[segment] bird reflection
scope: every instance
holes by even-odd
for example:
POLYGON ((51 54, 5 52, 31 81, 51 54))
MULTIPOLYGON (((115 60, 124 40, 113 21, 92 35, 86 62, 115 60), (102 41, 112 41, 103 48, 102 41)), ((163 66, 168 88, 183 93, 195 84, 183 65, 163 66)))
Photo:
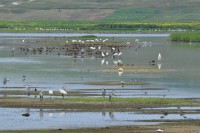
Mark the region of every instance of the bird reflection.
POLYGON ((48 116, 51 117, 53 116, 53 113, 48 113, 48 116))
POLYGON ((40 114, 40 119, 42 119, 44 115, 43 109, 40 109, 39 116, 40 114))
POLYGON ((159 63, 158 65, 158 69, 161 69, 162 66, 163 65, 159 63))
POLYGON ((114 112, 109 112, 109 117, 112 119, 114 119, 114 112))
POLYGON ((102 111, 102 117, 105 117, 107 112, 109 116, 113 121, 115 117, 114 116, 114 112, 108 112, 102 111))
POLYGON ((106 116, 106 112, 102 111, 102 116, 105 117, 106 116))
POLYGON ((120 71, 118 72, 118 76, 120 76, 124 73, 121 71, 120 71))
POLYGON ((25 112, 25 113, 22 114, 22 116, 27 117, 31 116, 30 115, 30 108, 27 108, 25 112))

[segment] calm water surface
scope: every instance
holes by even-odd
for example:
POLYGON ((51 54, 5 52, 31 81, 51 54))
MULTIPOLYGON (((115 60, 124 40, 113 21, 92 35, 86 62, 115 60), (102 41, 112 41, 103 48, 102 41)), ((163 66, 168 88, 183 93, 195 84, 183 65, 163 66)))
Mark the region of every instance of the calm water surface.
POLYGON ((196 120, 200 119, 200 115, 198 114, 188 114, 184 115, 188 118, 185 118, 179 114, 170 114, 161 119, 162 114, 143 114, 139 112, 81 112, 73 110, 72 111, 68 110, 38 109, 33 109, 19 108, 21 109, 13 108, 0 108, 0 117, 1 121, 3 121, 1 124, 0 130, 6 130, 39 129, 51 129, 70 128, 93 127, 119 126, 126 125, 149 125, 158 124, 158 122, 143 122, 145 121, 149 121, 172 120, 196 120), (22 116, 23 113, 27 113, 27 111, 30 115, 31 116, 27 117, 22 116))
MULTIPOLYGON (((132 64, 138 67, 141 67, 154 69, 158 69, 157 63, 154 67, 149 65, 149 61, 153 60, 157 60, 158 53, 161 53, 163 61, 159 62, 162 72, 156 73, 148 73, 142 72, 138 73, 132 72, 125 72, 119 77, 117 72, 103 72, 101 70, 112 69, 114 65, 114 61, 111 57, 107 59, 108 65, 102 64, 101 65, 102 59, 89 57, 75 59, 69 56, 45 55, 46 54, 36 55, 24 55, 17 51, 12 57, 11 54, 11 50, 18 47, 16 45, 27 47, 33 46, 33 42, 36 40, 40 40, 42 38, 28 37, 22 37, 20 32, 19 37, 15 35, 14 37, 1 37, 0 42, 0 63, 1 67, 0 72, 1 72, 0 79, 9 76, 10 80, 7 84, 8 87, 17 86, 24 86, 25 84, 42 89, 52 89, 56 91, 64 85, 71 91, 85 89, 114 89, 118 90, 123 88, 120 86, 99 86, 85 85, 81 83, 92 81, 114 81, 118 82, 122 81, 126 82, 135 81, 139 81, 149 83, 148 85, 132 85, 123 87, 130 90, 115 91, 118 96, 135 97, 158 97, 195 98, 199 98, 200 89, 200 61, 199 63, 200 55, 200 49, 191 47, 190 46, 195 44, 184 44, 184 48, 181 44, 172 44, 172 42, 168 41, 168 37, 164 34, 152 37, 152 35, 144 34, 131 37, 114 37, 115 41, 127 41, 134 43, 135 39, 138 38, 141 44, 146 43, 139 48, 133 47, 129 47, 122 50, 123 53, 120 59, 125 64, 132 64), (22 82, 22 75, 26 75, 26 81, 22 82), (155 90, 144 90, 144 88, 158 88, 155 90), (69 84, 71 83, 79 83, 81 84, 69 84), (23 44, 22 40, 26 40, 23 44)), ((66 36, 66 40, 70 40, 66 36)), ((49 37, 44 39, 50 39, 49 37)), ((113 38, 109 39, 113 41, 113 38)), ((11 34, 5 33, 7 35, 11 34)))
MULTIPOLYGON (((16 49, 20 46, 28 47, 33 46, 36 40, 52 39, 55 35, 47 35, 33 34, 29 35, 25 34, 16 35, 12 34, 2 33, 0 36, 0 80, 8 76, 10 80, 5 85, 11 89, 17 89, 14 87, 24 87, 27 83, 32 87, 36 87, 40 90, 47 90, 52 89, 57 92, 61 87, 66 86, 69 91, 73 91, 77 90, 81 92, 88 93, 100 94, 102 89, 116 89, 116 97, 156 97, 179 98, 199 98, 200 90, 200 68, 200 49, 195 45, 200 45, 199 43, 173 43, 168 40, 168 35, 164 34, 160 35, 133 35, 129 36, 121 35, 105 35, 99 36, 103 38, 112 36, 109 40, 126 42, 129 41, 132 45, 136 38, 140 40, 141 47, 127 47, 122 50, 123 53, 121 59, 124 64, 132 64, 137 67, 152 69, 158 69, 157 62, 155 66, 148 65, 151 60, 157 60, 158 53, 161 53, 163 59, 158 63, 161 65, 160 72, 151 73, 141 72, 124 72, 120 77, 117 72, 105 72, 101 70, 114 69, 114 60, 110 56, 107 60, 107 65, 102 63, 102 59, 89 57, 75 59, 71 56, 55 55, 51 54, 31 55, 24 55, 17 50, 12 57, 12 48, 16 49), (119 85, 110 86, 102 85, 103 86, 88 85, 82 84, 91 81, 114 81, 118 82, 123 81, 125 82, 138 81, 149 83, 144 85, 125 85, 123 88, 119 85), (24 82, 22 75, 26 75, 26 79, 24 82)), ((138 123, 138 120, 149 120, 160 119, 160 115, 156 114, 143 114, 132 112, 88 112, 58 111, 34 109, 30 109, 31 115, 27 118, 21 116, 22 113, 27 111, 27 109, 20 109, 0 108, 0 119, 5 122, 1 124, 1 130, 10 129, 11 125, 15 129, 49 128, 84 127, 98 127, 110 125, 122 125, 149 124, 147 123, 138 123)), ((176 114, 171 114, 165 119, 184 119, 176 114)), ((199 119, 199 116, 190 114, 187 118, 195 119, 199 119)), ((66 36, 65 40, 70 40, 73 35, 71 37, 66 36)), ((5 89, 3 84, 0 84, 1 90, 5 89)), ((59 34, 55 36, 64 36, 59 34)))

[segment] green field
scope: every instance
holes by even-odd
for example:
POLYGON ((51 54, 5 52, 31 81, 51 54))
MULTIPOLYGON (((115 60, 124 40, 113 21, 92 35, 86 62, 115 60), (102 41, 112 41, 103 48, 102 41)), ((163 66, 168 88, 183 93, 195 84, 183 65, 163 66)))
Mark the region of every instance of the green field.
POLYGON ((174 33, 170 35, 171 40, 174 41, 190 42, 200 42, 200 32, 191 32, 187 33, 174 33))
POLYGON ((14 0, 0 0, 0 20, 48 20, 81 21, 121 21, 126 22, 130 21, 139 22, 165 22, 199 21, 200 19, 200 9, 199 11, 200 4, 199 0, 158 0, 122 0, 124 1, 118 0, 55 0, 18 0, 20 1, 14 0))
POLYGON ((108 32, 112 33, 129 32, 162 32, 160 33, 169 32, 173 32, 180 31, 178 32, 189 31, 199 31, 200 29, 200 22, 147 22, 109 22, 81 21, 9 21, 4 20, 0 21, 0 32, 62 32, 67 33, 78 32, 91 33, 91 32, 95 33, 108 32))

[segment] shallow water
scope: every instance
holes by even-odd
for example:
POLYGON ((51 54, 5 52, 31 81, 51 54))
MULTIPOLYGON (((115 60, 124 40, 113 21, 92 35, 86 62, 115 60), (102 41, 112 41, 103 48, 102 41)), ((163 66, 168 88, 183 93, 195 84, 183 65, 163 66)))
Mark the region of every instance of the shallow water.
POLYGON ((0 118, 2 122, 1 123, 0 130, 6 130, 39 129, 51 129, 70 128, 93 127, 119 126, 126 125, 149 125, 158 124, 158 122, 143 122, 141 121, 145 121, 174 120, 195 120, 200 119, 200 115, 198 114, 187 114, 183 115, 188 117, 186 118, 185 118, 179 114, 170 114, 161 119, 162 114, 143 114, 139 112, 81 112, 74 110, 62 110, 50 109, 46 109, 12 108, 0 108, 0 118), (25 113, 29 113, 30 115, 29 117, 25 117, 21 115, 25 113))
MULTIPOLYGON (((87 57, 74 59, 73 57, 69 56, 50 54, 33 55, 31 54, 25 55, 16 50, 13 57, 11 51, 14 47, 16 49, 20 46, 28 47, 33 46, 35 41, 48 40, 55 42, 59 40, 52 37, 57 36, 61 36, 64 34, 48 34, 47 38, 40 34, 37 34, 37 37, 33 36, 36 34, 21 34, 1 33, 2 36, 0 40, 0 62, 1 66, 0 73, 1 73, 0 78, 9 77, 10 81, 7 82, 6 86, 11 87, 23 87, 26 83, 33 87, 37 87, 40 90, 52 89, 55 91, 59 90, 61 87, 66 86, 69 91, 79 90, 80 92, 101 94, 101 89, 114 89, 116 90, 116 96, 121 97, 152 97, 187 98, 199 98, 200 89, 200 81, 199 83, 200 75, 200 62, 198 61, 200 57, 200 53, 198 48, 190 48, 192 44, 188 44, 188 47, 182 47, 181 43, 175 44, 169 41, 166 34, 133 34, 127 37, 121 37, 127 34, 119 34, 120 37, 109 38, 109 40, 128 42, 129 41, 133 45, 136 38, 140 40, 140 47, 128 47, 121 50, 123 53, 120 59, 125 64, 132 64, 135 66, 150 69, 158 69, 157 63, 159 64, 161 72, 150 73, 140 72, 124 72, 120 77, 117 72, 103 72, 102 70, 110 69, 110 70, 114 69, 114 61, 110 56, 107 60, 108 64, 102 64, 102 59, 100 58, 87 57), (92 81, 97 82, 106 81, 110 81, 121 82, 119 81, 129 82, 138 81, 148 83, 144 85, 126 85, 123 88, 119 85, 114 85, 110 86, 106 85, 87 85, 81 83, 90 82, 92 81), (160 62, 156 62, 156 66, 150 66, 148 61, 157 60, 158 53, 161 53, 162 59, 160 62), (26 75, 26 79, 23 83, 22 75, 26 75), (92 89, 86 92, 81 89, 92 89), (143 89, 148 87, 148 90, 143 89), (94 91, 95 88, 99 91, 94 91), (157 90, 153 89, 157 87, 157 90), (128 90, 122 90, 124 89, 130 89, 128 90)), ((62 41, 71 39, 75 34, 70 34, 62 41)), ((100 34, 104 36, 108 37, 113 34, 100 34)), ((107 90, 107 94, 111 91, 107 90)), ((2 90, 4 87, 2 83, 2 90)), ((198 46, 198 43, 194 44, 198 46)))
MULTIPOLYGON (((83 93, 96 94, 101 95, 101 90, 105 88, 108 96, 112 89, 115 89, 115 97, 156 97, 179 98, 199 98, 200 89, 200 61, 199 63, 200 55, 199 48, 195 48, 191 47, 192 44, 184 44, 184 48, 181 43, 175 44, 167 40, 168 38, 166 34, 156 35, 141 34, 124 36, 125 34, 121 35, 111 34, 107 35, 101 34, 102 37, 116 36, 108 39, 113 41, 130 42, 132 45, 136 38, 140 40, 141 47, 132 46, 122 49, 123 54, 120 60, 122 60, 124 64, 132 64, 137 67, 152 69, 158 69, 157 64, 161 64, 160 72, 144 73, 146 72, 124 72, 120 77, 117 72, 105 72, 101 70, 114 69, 114 61, 110 56, 107 60, 108 64, 102 64, 102 59, 90 57, 88 56, 84 58, 74 58, 69 56, 50 54, 46 55, 46 54, 35 55, 31 54, 25 55, 18 50, 15 50, 14 54, 11 52, 13 48, 17 49, 21 46, 27 47, 34 46, 36 41, 40 42, 47 40, 50 42, 56 42, 60 40, 54 36, 64 36, 64 34, 21 34, 0 33, 0 44, 0 80, 8 76, 10 80, 5 84, 7 85, 0 84, 2 91, 5 86, 10 87, 9 89, 25 89, 25 85, 28 84, 32 87, 35 87, 39 90, 45 90, 52 89, 57 92, 61 87, 66 86, 69 92, 77 90, 83 93), (100 81, 131 82, 136 81, 148 83, 144 85, 126 85, 123 87, 120 85, 88 85, 83 83, 92 81, 102 82, 100 81), (162 60, 154 66, 149 65, 149 61, 156 60, 159 52, 162 56, 162 60), (23 75, 27 76, 23 82, 23 75)), ((4 121, 1 125, 0 130, 14 129, 30 129, 51 128, 55 129, 62 128, 95 127, 100 127, 116 125, 137 125, 158 124, 151 122, 140 122, 138 121, 151 120, 160 120, 161 114, 143 114, 139 112, 81 112, 74 110, 26 109, 5 108, 0 108, 0 120, 4 121), (30 112, 30 117, 23 117, 22 114, 26 112, 30 112)), ((178 114, 170 114, 164 118, 164 120, 183 120, 184 118, 178 114)), ((187 114, 187 119, 199 119, 199 114, 187 114)), ((74 36, 78 36, 81 34, 74 34, 70 36, 66 36, 62 41, 69 40, 74 36)), ((157 108, 160 109, 173 109, 177 107, 170 107, 168 108, 157 108)), ((180 107, 186 110, 190 110, 190 107, 180 107)), ((194 107, 193 110, 199 110, 199 107, 194 107)), ((49 96, 45 96, 45 98, 49 98, 49 96)), ((199 46, 199 43, 194 44, 199 46)))

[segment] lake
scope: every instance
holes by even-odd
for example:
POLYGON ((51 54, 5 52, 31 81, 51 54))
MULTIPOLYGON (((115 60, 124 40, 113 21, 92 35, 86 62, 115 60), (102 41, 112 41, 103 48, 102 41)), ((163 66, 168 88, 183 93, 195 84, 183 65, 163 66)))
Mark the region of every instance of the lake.
MULTIPOLYGON (((120 58, 113 58, 111 55, 106 58, 97 58, 92 55, 84 58, 61 54, 51 53, 47 54, 43 52, 35 54, 31 53, 26 53, 20 50, 21 47, 29 48, 40 47, 54 47, 61 43, 74 39, 83 34, 49 34, 45 33, 37 34, 32 33, 28 34, 0 33, 0 79, 2 79, 1 90, 8 89, 25 90, 25 85, 30 84, 31 89, 36 88, 39 90, 47 90, 51 89, 57 91, 64 86, 70 91, 79 91, 83 93, 93 94, 97 94, 101 95, 101 90, 106 89, 108 94, 115 88, 115 97, 151 97, 174 98, 199 98, 200 90, 200 60, 200 43, 177 43, 169 41, 168 34, 134 34, 130 35, 122 34, 96 34, 99 40, 108 38, 108 43, 119 44, 123 44, 127 43, 128 45, 119 50, 123 53, 120 58), (86 83, 90 82, 107 82, 105 81, 118 82, 125 81, 124 88, 120 85, 91 85, 86 83), (116 61, 122 60, 124 70, 123 74, 119 74, 116 68, 116 61), (126 82, 137 82, 135 81, 146 83, 139 85, 126 85, 126 82), (3 81, 4 77, 8 77, 9 81, 3 86, 3 81), (157 60, 159 52, 163 58, 159 61, 157 60), (156 64, 149 64, 154 60, 156 64), (131 68, 130 71, 125 71, 127 68, 131 68)), ((27 111, 27 109, 21 109, 0 108, 0 119, 6 122, 1 126, 1 130, 8 130, 12 124, 12 129, 22 129, 43 128, 41 125, 44 125, 44 128, 62 128, 87 127, 99 127, 111 125, 120 125, 149 124, 147 123, 138 123, 137 120, 147 120, 160 119, 160 114, 137 114, 137 112, 85 112, 50 110, 28 109, 32 113, 27 119, 20 114, 27 111), (84 120, 91 116, 89 120, 84 120), (18 116, 14 122, 15 116, 18 116), (90 123, 85 125, 83 123, 90 123)), ((167 118, 172 119, 183 119, 176 114, 172 114, 167 118)), ((189 116, 190 119, 199 118, 194 114, 189 116)), ((109 51, 105 47, 103 51, 109 51)))
MULTIPOLYGON (((190 47, 192 44, 178 44, 178 45, 168 41, 168 37, 163 34, 152 37, 152 35, 145 34, 129 37, 112 37, 111 40, 122 42, 129 42, 134 43, 135 39, 139 39, 140 47, 128 47, 121 50, 123 54, 120 60, 122 60, 124 64, 133 65, 140 68, 151 69, 157 69, 160 67, 161 72, 124 72, 120 77, 117 72, 105 72, 102 70, 112 70, 116 59, 109 57, 106 60, 107 66, 104 62, 102 66, 102 58, 95 58, 91 57, 79 58, 74 59, 72 56, 68 56, 62 55, 58 56, 54 54, 39 54, 35 55, 31 54, 25 55, 17 49, 12 57, 12 48, 18 49, 20 46, 27 47, 31 47, 35 45, 34 42, 40 40, 38 41, 51 40, 48 42, 59 42, 53 37, 30 37, 28 34, 26 37, 22 37, 22 33, 14 35, 13 33, 10 33, 12 37, 8 37, 8 32, 6 37, 0 37, 0 62, 1 66, 0 73, 1 71, 0 80, 8 76, 10 80, 7 84, 8 87, 15 87, 24 86, 28 84, 33 87, 36 87, 40 89, 48 89, 59 90, 62 86, 66 86, 71 91, 85 89, 116 89, 116 95, 124 97, 155 97, 192 98, 199 98, 200 86, 199 80, 200 76, 200 62, 198 61, 200 56, 199 48, 190 47), (109 86, 109 85, 102 86, 82 84, 86 82, 96 82, 111 81, 119 82, 122 81, 126 82, 137 81, 148 83, 144 85, 128 85, 123 88, 129 90, 123 90, 120 85, 109 86), (162 56, 162 60, 154 65, 149 65, 149 61, 156 60, 159 52, 162 56), (23 83, 22 75, 26 75, 26 79, 23 83), (25 40, 25 42, 21 41, 25 40)), ((66 37, 62 40, 70 40, 70 37, 66 37)), ((100 93, 99 90, 93 93, 100 93)), ((126 36, 124 34, 120 36, 126 36)), ((36 45, 40 45, 40 41, 39 43, 36 45)))

